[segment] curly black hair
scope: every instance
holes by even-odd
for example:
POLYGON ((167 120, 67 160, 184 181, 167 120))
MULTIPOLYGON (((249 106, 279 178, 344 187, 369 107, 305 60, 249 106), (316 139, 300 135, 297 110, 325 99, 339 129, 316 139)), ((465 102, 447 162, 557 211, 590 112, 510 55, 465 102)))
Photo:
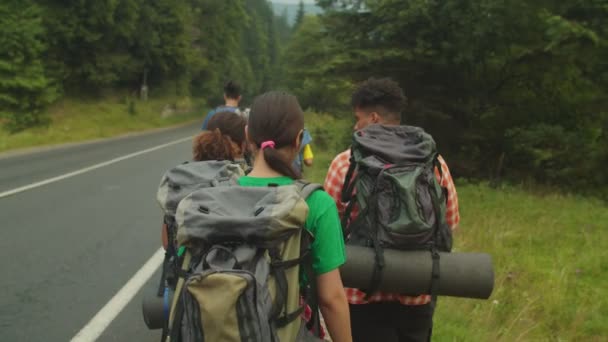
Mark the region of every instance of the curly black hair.
POLYGON ((241 89, 240 85, 236 82, 232 80, 229 80, 224 86, 224 93, 227 98, 234 99, 238 99, 241 94, 241 89))
POLYGON ((388 78, 375 79, 371 78, 359 85, 359 86, 352 95, 351 104, 354 108, 359 108, 365 110, 375 110, 379 115, 387 117, 389 119, 399 120, 401 117, 401 113, 407 101, 407 99, 398 83, 388 78))

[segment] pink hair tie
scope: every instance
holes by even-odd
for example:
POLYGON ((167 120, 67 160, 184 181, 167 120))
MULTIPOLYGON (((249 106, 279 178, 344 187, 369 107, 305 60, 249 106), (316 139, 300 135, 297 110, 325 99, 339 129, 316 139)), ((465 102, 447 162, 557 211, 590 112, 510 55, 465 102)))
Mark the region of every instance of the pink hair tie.
POLYGON ((261 149, 264 150, 266 148, 275 148, 275 142, 271 140, 267 141, 266 141, 261 144, 261 149))

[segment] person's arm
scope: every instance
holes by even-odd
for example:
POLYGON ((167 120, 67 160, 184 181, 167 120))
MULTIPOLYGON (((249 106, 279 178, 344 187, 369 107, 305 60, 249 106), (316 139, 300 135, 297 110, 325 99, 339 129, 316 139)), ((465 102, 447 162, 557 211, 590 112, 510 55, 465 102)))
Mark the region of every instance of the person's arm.
POLYGON ((319 306, 333 342, 348 342, 352 340, 350 321, 349 307, 338 268, 331 271, 317 276, 317 287, 319 294, 319 306))
POLYGON ((316 282, 320 308, 333 341, 351 341, 349 308, 346 295, 344 291, 339 269, 346 261, 346 256, 342 231, 337 210, 331 197, 325 191, 316 191, 308 201, 311 211, 308 223, 315 238, 312 244, 313 268, 316 275, 316 282))
POLYGON ((447 190, 446 215, 446 222, 454 232, 458 227, 460 219, 459 210, 459 206, 457 194, 455 185, 449 169, 444 159, 440 155, 438 159, 440 163, 442 171, 441 176, 437 171, 436 174, 437 178, 440 179, 440 185, 447 190))
POLYGON ((324 189, 333 199, 337 207, 340 218, 343 216, 346 206, 341 200, 341 195, 344 181, 349 165, 349 157, 343 153, 334 158, 328 170, 324 184, 324 189))

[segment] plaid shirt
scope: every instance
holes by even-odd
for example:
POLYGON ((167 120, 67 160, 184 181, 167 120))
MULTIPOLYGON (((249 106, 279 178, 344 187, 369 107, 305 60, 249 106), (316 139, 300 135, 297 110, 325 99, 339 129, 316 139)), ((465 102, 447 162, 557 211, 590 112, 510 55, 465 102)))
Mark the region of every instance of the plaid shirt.
MULTIPOLYGON (((328 171, 324 184, 324 189, 335 201, 342 218, 348 203, 341 202, 341 195, 345 177, 350 165, 350 149, 337 155, 332 162, 328 171)), ((365 298, 366 294, 358 289, 350 288, 345 288, 346 293, 349 303, 354 304, 361 304, 377 302, 397 301, 405 305, 423 305, 431 302, 431 296, 426 294, 414 297, 391 293, 386 293, 378 292, 371 296, 366 302, 365 298)), ((435 174, 441 186, 447 189, 447 202, 446 221, 452 230, 456 229, 460 220, 457 195, 454 183, 447 165, 440 155, 438 159, 442 168, 443 178, 436 168, 435 174)), ((351 219, 356 216, 358 212, 356 207, 352 210, 351 219)))

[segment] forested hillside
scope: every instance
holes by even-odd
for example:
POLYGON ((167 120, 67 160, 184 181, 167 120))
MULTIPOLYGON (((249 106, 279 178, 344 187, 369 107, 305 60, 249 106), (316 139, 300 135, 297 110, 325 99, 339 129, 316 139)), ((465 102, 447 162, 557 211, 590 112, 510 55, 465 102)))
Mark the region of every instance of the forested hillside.
POLYGON ((100 0, 64 1, 8 0, 0 4, 0 112, 5 128, 13 132, 45 123, 47 119, 43 114, 45 106, 65 96, 98 96, 109 90, 137 97, 145 85, 150 95, 173 95, 205 98, 216 102, 221 100, 221 87, 226 80, 233 78, 246 85, 244 96, 248 98, 270 87, 274 75, 272 67, 278 62, 280 39, 287 39, 283 33, 289 30, 285 21, 275 19, 270 2, 263 0, 191 0, 185 1, 161 0, 152 2, 140 0, 100 0))
POLYGON ((370 77, 390 77, 400 82, 410 101, 403 117, 405 123, 422 126, 434 135, 442 152, 457 176, 491 179, 494 184, 506 179, 520 182, 548 184, 570 190, 608 195, 608 175, 602 171, 608 163, 608 0, 558 1, 491 0, 471 1, 384 0, 374 1, 351 0, 322 0, 317 3, 327 10, 322 17, 307 17, 294 34, 285 53, 287 84, 299 97, 306 107, 339 115, 340 109, 348 107, 349 85, 370 77))
POLYGON ((212 106, 221 101, 221 84, 232 78, 244 85, 244 107, 258 94, 269 89, 286 89, 295 93, 305 108, 350 118, 349 96, 354 84, 369 77, 392 77, 402 85, 410 102, 403 116, 405 123, 422 126, 433 134, 457 177, 490 179, 494 185, 504 180, 558 186, 569 191, 608 196, 608 174, 602 171, 608 161, 608 0, 573 1, 421 0, 318 0, 322 14, 303 16, 299 13, 291 27, 286 16, 273 13, 273 4, 264 0, 161 0, 152 2, 140 0, 87 0, 75 1, 5 0, 0 5, 0 118, 5 131, 14 132, 48 123, 45 107, 65 97, 85 96, 102 98, 108 91, 126 98, 139 98, 145 85, 151 97, 173 95, 187 99, 204 99, 212 106))

